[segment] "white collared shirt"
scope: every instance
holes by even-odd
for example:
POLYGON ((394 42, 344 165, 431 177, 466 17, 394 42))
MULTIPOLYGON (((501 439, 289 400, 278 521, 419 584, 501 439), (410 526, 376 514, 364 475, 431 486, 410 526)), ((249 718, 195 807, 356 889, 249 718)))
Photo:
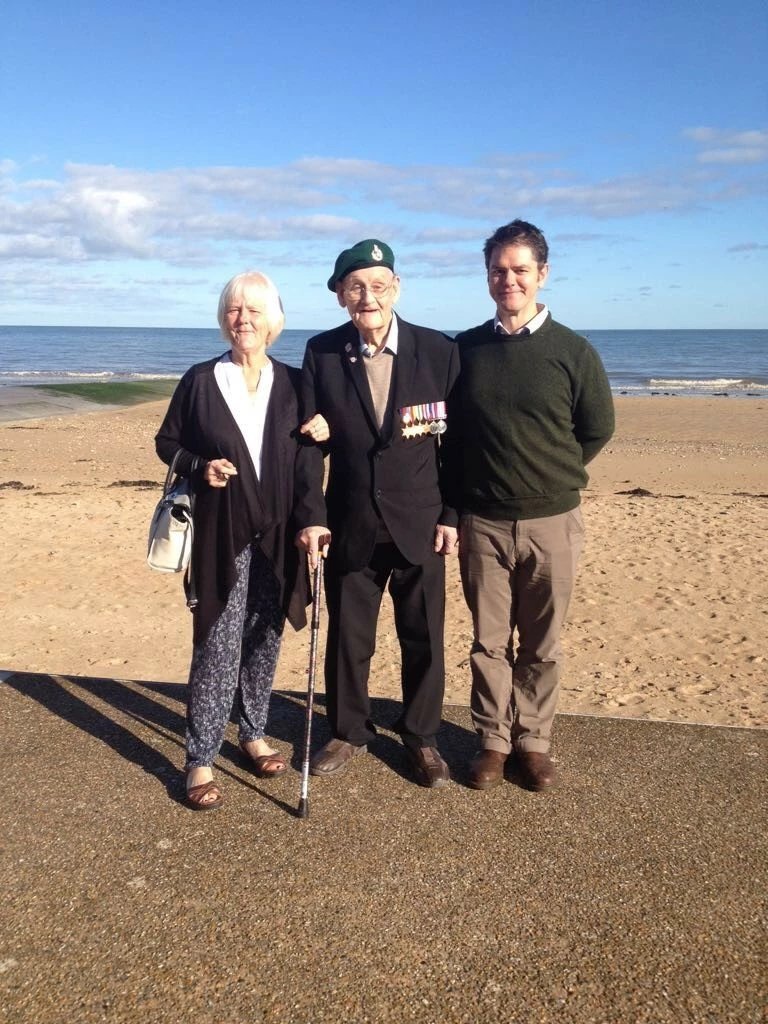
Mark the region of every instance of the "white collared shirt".
MULTIPOLYGON (((398 323, 396 315, 393 313, 392 319, 385 343, 383 347, 380 351, 389 350, 393 355, 397 355, 398 339, 398 323)), ((359 333, 359 339, 360 351, 363 356, 372 357, 377 350, 368 345, 359 333)))
POLYGON ((261 478, 261 467, 264 431, 269 400, 274 380, 274 369, 271 360, 262 368, 255 395, 249 394, 242 368, 232 361, 231 354, 227 353, 215 364, 214 373, 217 384, 227 404, 244 439, 253 463, 257 476, 261 478))
POLYGON ((542 326, 547 318, 548 312, 547 306, 537 304, 537 313, 529 322, 513 332, 509 332, 500 321, 497 314, 494 319, 494 330, 499 333, 506 334, 511 336, 524 333, 532 334, 542 326))

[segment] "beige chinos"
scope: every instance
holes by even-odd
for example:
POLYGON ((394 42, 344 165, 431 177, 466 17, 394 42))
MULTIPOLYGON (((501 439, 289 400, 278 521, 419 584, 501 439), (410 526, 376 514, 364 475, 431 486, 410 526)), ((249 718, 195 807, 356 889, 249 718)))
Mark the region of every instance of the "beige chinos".
POLYGON ((471 709, 473 722, 483 748, 508 754, 513 749, 548 753, 559 688, 563 657, 560 635, 567 613, 585 533, 579 507, 558 516, 520 520, 492 520, 472 514, 461 516, 459 556, 464 595, 473 615, 474 638, 470 658, 472 680, 471 709), (517 650, 513 641, 517 630, 517 650))

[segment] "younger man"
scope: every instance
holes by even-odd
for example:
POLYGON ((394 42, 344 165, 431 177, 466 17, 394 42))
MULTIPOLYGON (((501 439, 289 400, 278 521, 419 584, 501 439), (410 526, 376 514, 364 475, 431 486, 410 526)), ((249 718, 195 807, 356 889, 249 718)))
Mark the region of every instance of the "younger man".
POLYGON ((548 247, 541 230, 518 219, 499 228, 485 243, 484 251, 489 291, 497 309, 494 318, 457 336, 461 365, 456 401, 448 404, 451 427, 442 452, 452 476, 453 502, 460 510, 459 555, 464 594, 473 618, 471 713, 481 746, 470 766, 470 785, 484 790, 500 782, 508 755, 515 750, 525 785, 542 791, 556 784, 555 770, 548 752, 560 685, 561 636, 583 542, 580 491, 589 480, 584 467, 612 437, 615 416, 609 384, 598 354, 586 340, 553 320, 536 296, 548 275, 548 247))

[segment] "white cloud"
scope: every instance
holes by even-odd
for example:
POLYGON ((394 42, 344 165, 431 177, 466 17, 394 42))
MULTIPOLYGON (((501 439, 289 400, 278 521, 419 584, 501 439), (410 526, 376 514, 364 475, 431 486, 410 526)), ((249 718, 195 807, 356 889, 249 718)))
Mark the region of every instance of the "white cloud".
POLYGON ((734 253, 759 251, 764 250, 768 250, 768 244, 765 244, 753 242, 747 242, 734 245, 728 248, 727 251, 734 253))
POLYGON ((89 186, 67 195, 66 202, 70 210, 72 226, 79 237, 86 253, 96 255, 129 255, 152 258, 156 253, 156 246, 151 242, 152 216, 155 205, 150 198, 136 191, 112 189, 89 186))
POLYGON ((722 145, 757 146, 768 146, 768 131, 754 130, 738 132, 717 130, 710 127, 699 127, 695 128, 684 129, 683 136, 699 142, 715 142, 722 145))
POLYGON ((681 169, 597 179, 579 176, 565 164, 565 156, 556 153, 496 154, 463 166, 416 165, 400 166, 362 159, 309 156, 279 167, 238 167, 170 168, 154 171, 105 165, 69 163, 62 170, 61 179, 24 177, 19 165, 9 158, 0 162, 0 252, 9 260, 109 261, 128 258, 181 267, 212 265, 251 253, 253 245, 268 246, 270 260, 304 261, 309 265, 327 259, 328 243, 341 246, 366 236, 386 237, 405 250, 425 245, 418 260, 440 274, 475 272, 477 250, 493 227, 517 215, 537 221, 556 216, 577 218, 586 228, 553 235, 554 244, 609 240, 620 236, 589 229, 601 220, 700 210, 759 193, 765 187, 763 178, 747 170, 768 152, 768 131, 728 132, 697 126, 682 133, 698 147, 694 162, 681 169))
POLYGON ((768 148, 752 147, 734 147, 702 151, 697 158, 701 163, 746 164, 755 164, 764 162, 768 157, 768 148))
POLYGON ((412 234, 411 241, 418 243, 435 243, 470 242, 480 245, 485 235, 490 234, 487 223, 476 227, 464 228, 451 227, 425 228, 412 234))
POLYGON ((484 274, 484 262, 482 252, 479 245, 471 251, 442 248, 433 248, 410 252, 404 260, 408 278, 431 277, 476 276, 484 274))
POLYGON ((54 239, 41 235, 36 235, 32 233, 26 233, 10 236, 0 234, 0 256, 5 258, 14 257, 18 259, 51 259, 59 261, 80 261, 84 255, 82 248, 76 239, 68 238, 54 239))
POLYGON ((700 164, 752 165, 768 161, 768 131, 754 130, 736 132, 716 130, 710 127, 698 127, 683 130, 683 136, 695 142, 707 145, 695 157, 700 164))

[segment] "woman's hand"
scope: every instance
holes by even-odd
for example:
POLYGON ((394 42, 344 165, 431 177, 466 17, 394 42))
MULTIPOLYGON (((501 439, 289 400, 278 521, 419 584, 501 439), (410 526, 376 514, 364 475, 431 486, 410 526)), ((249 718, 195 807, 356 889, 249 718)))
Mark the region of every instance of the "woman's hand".
POLYGON ((237 471, 235 467, 229 460, 223 458, 209 461, 206 466, 203 474, 206 481, 211 487, 218 488, 222 488, 226 487, 229 477, 237 475, 237 471))
POLYGON ((300 433, 309 437, 316 443, 322 443, 328 440, 330 436, 330 431, 328 423, 322 415, 318 413, 305 422, 300 429, 300 433))

